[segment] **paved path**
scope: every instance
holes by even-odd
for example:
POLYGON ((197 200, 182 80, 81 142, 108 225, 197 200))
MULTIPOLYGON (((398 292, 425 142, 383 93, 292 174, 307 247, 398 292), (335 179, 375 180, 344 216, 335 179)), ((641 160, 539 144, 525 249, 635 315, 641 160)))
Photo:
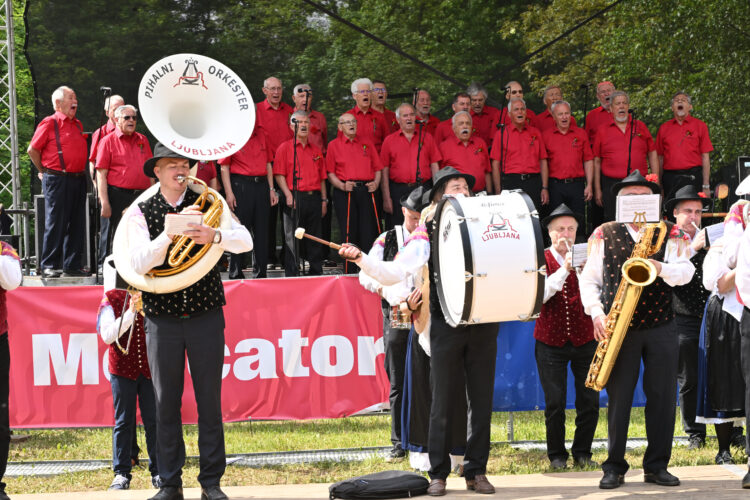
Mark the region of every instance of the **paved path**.
MULTIPOLYGON (((629 471, 624 486, 614 490, 598 490, 598 482, 601 476, 601 472, 578 472, 500 476, 491 476, 490 481, 496 486, 497 492, 494 496, 481 496, 466 490, 464 481, 460 478, 449 477, 447 499, 454 498, 549 499, 597 499, 635 497, 687 499, 718 500, 750 497, 750 491, 741 490, 741 479, 747 469, 743 466, 697 466, 693 467, 676 467, 669 470, 682 479, 679 487, 661 487, 643 482, 642 470, 629 471)), ((227 487, 223 490, 234 500, 265 499, 328 499, 328 484, 298 484, 290 485, 227 487)), ((97 491, 69 493, 15 495, 9 492, 14 500, 145 500, 154 494, 156 490, 131 490, 119 492, 97 491)), ((200 490, 195 488, 185 489, 185 498, 189 500, 200 500, 200 490)))

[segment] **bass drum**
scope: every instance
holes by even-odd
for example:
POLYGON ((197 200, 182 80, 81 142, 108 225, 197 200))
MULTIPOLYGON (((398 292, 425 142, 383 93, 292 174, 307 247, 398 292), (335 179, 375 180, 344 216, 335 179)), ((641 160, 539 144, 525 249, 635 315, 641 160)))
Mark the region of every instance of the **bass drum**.
POLYGON ((436 228, 431 237, 431 256, 441 308, 448 324, 452 326, 534 319, 541 310, 544 291, 544 251, 541 228, 537 212, 530 198, 522 191, 503 191, 500 195, 473 197, 449 197, 441 200, 436 209, 436 228))

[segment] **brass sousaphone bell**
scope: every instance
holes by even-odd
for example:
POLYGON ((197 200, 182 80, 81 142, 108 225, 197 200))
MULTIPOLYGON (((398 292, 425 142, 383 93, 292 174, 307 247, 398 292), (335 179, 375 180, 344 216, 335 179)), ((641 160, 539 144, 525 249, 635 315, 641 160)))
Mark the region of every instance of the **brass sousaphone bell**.
MULTIPOLYGON (((235 72, 216 60, 196 54, 175 54, 158 61, 144 74, 139 87, 139 106, 143 121, 157 140, 170 149, 184 156, 203 161, 215 160, 230 156, 240 150, 250 138, 255 122, 255 108, 249 90, 235 72)), ((184 289, 198 281, 214 267, 224 252, 219 246, 208 243, 195 250, 195 241, 185 236, 175 237, 168 253, 167 267, 155 269, 144 275, 135 272, 131 264, 127 224, 119 224, 112 241, 115 266, 121 277, 134 288, 152 293, 170 293, 184 289)), ((197 202, 204 214, 204 223, 216 229, 228 229, 231 225, 231 212, 223 197, 196 177, 192 168, 191 175, 182 181, 189 183, 187 188, 201 194, 197 202)), ((126 211, 136 210, 138 204, 155 195, 160 188, 158 182, 139 196, 126 211)))

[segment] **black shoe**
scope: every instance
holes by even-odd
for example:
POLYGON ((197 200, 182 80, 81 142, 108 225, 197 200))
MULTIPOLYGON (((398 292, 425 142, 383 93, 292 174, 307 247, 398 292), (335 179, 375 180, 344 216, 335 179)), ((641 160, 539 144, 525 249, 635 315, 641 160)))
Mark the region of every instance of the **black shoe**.
POLYGON ((591 457, 581 456, 579 457, 574 457, 574 462, 575 466, 583 468, 598 468, 599 464, 591 459, 591 457))
POLYGON ((745 489, 750 489, 750 471, 743 477, 742 482, 742 488, 745 489))
POLYGON ((695 434, 688 437, 688 450, 691 450, 703 448, 705 445, 705 437, 697 434, 695 434))
POLYGON ((57 269, 49 268, 45 268, 42 274, 44 278, 56 278, 61 276, 62 272, 61 270, 57 269))
POLYGON ((567 459, 559 458, 555 458, 550 460, 550 468, 553 470, 559 470, 566 469, 567 467, 567 459))
POLYGON ((715 462, 717 465, 728 464, 735 464, 730 452, 727 448, 726 450, 720 450, 715 457, 715 462))
POLYGON ((599 484, 599 489, 613 489, 617 488, 624 483, 624 474, 618 474, 613 471, 605 471, 603 476, 599 484))
POLYGON ((398 445, 394 445, 392 449, 388 452, 387 456, 386 461, 390 462, 391 461, 399 460, 405 457, 405 451, 398 445))
POLYGON ((0 490, 0 500, 10 500, 10 498, 6 493, 4 489, 5 488, 1 489, 0 490))
POLYGON ((654 473, 644 473, 644 482, 650 483, 654 483, 663 486, 677 486, 680 484, 680 480, 675 476, 669 473, 665 468, 659 471, 654 473))
POLYGON ((218 485, 216 486, 211 486, 206 488, 202 488, 201 493, 201 500, 228 500, 227 495, 222 491, 218 485))
POLYGON ((90 273, 82 269, 69 269, 63 271, 63 275, 69 277, 83 277, 88 276, 91 274, 90 273))
POLYGON ((156 495, 147 500, 184 500, 183 491, 182 487, 168 486, 163 486, 156 495))

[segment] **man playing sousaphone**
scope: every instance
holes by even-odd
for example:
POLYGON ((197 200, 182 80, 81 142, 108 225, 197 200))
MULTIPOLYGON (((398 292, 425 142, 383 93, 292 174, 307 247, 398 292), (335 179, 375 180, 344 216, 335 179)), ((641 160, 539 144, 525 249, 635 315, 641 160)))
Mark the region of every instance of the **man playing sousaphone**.
MULTIPOLYGON (((598 486, 603 489, 614 489, 624 483, 624 475, 630 467, 624 457, 633 395, 638 379, 641 359, 644 365, 643 389, 646 396, 646 426, 648 445, 643 459, 644 481, 666 486, 679 486, 679 479, 667 471, 671 451, 674 428, 676 383, 679 346, 676 332, 673 327, 672 287, 689 283, 695 270, 689 259, 688 240, 683 232, 668 222, 666 243, 648 258, 655 269, 656 280, 644 288, 637 303, 628 328, 606 386, 609 397, 608 426, 608 458, 602 465, 604 474, 598 486)), ((597 228, 589 239, 589 256, 580 278, 581 298, 585 311, 593 320, 595 339, 601 341, 612 333, 606 328, 607 312, 612 308, 622 275, 621 266, 639 246, 641 236, 638 225, 615 222, 608 222, 597 228)), ((660 187, 642 176, 639 171, 635 171, 612 187, 613 195, 620 197, 660 193, 660 187)))
MULTIPOLYGON (((199 429, 200 472, 198 478, 202 488, 201 500, 221 500, 227 498, 219 486, 226 464, 221 407, 222 366, 224 355, 224 318, 222 308, 226 303, 218 266, 214 267, 194 284, 176 292, 157 294, 143 291, 142 295, 148 359, 154 386, 158 431, 157 443, 159 472, 164 484, 152 500, 183 500, 181 474, 185 459, 185 448, 182 433, 181 409, 186 352, 194 388, 199 417, 199 429)), ((175 236, 165 232, 165 218, 168 213, 201 214, 195 204, 199 194, 188 188, 186 180, 194 161, 172 151, 158 142, 153 157, 144 164, 144 174, 159 179, 159 190, 152 196, 130 207, 122 219, 127 229, 129 262, 135 272, 144 275, 153 269, 165 267, 165 258, 175 236)), ((190 229, 183 233, 199 245, 213 244, 233 254, 252 251, 252 239, 247 229, 232 219, 230 228, 218 230, 204 224, 189 224, 190 229)))
MULTIPOLYGON (((430 334, 432 399, 428 440, 431 482, 427 492, 431 496, 446 495, 446 479, 451 470, 450 451, 467 437, 464 459, 464 472, 467 488, 480 493, 491 494, 495 491, 485 475, 490 445, 490 426, 497 345, 498 323, 471 324, 464 326, 452 327, 447 323, 439 303, 437 288, 431 279, 430 292, 430 311, 431 319, 430 334), (456 410, 458 400, 467 400, 469 409, 468 437, 464 427, 460 434, 454 431, 454 422, 461 417, 456 410), (465 385, 456 374, 460 372, 465 373, 465 385)), ((379 261, 351 246, 345 244, 339 252, 342 257, 352 260, 365 272, 383 285, 395 284, 422 271, 423 266, 429 262, 431 274, 435 273, 430 256, 430 235, 436 230, 433 215, 437 203, 445 196, 470 196, 474 178, 451 167, 445 167, 433 176, 434 185, 430 192, 431 206, 425 221, 415 229, 398 258, 391 262, 379 261)))

